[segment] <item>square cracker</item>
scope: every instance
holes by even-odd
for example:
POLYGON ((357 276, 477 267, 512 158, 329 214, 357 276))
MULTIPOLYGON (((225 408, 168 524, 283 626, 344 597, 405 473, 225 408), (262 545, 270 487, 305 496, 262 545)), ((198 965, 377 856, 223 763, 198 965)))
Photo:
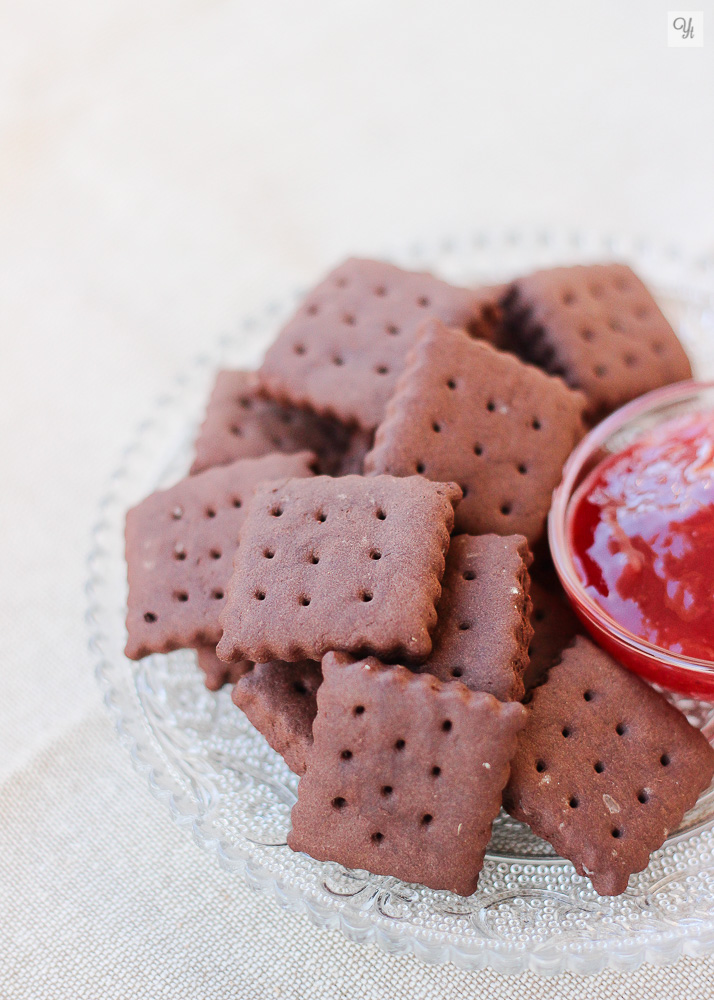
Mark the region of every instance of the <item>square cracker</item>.
POLYGON ((524 537, 517 535, 503 537, 491 534, 477 537, 462 534, 452 540, 447 556, 441 598, 437 607, 438 622, 432 637, 433 649, 429 659, 420 669, 445 681, 457 678, 470 689, 489 692, 501 701, 520 700, 524 694, 523 674, 528 664, 528 647, 533 631, 529 621, 529 567, 532 557, 524 537))
POLYGON ((714 751, 701 733, 689 724, 685 716, 642 680, 621 666, 587 639, 579 636, 558 665, 552 667, 546 682, 534 690, 527 725, 520 735, 503 803, 512 816, 527 823, 536 834, 549 841, 560 855, 570 860, 579 874, 589 876, 596 891, 605 896, 625 892, 630 874, 646 868, 650 854, 660 846, 711 781, 714 770, 714 751))
POLYGON ((288 845, 315 858, 466 895, 475 892, 494 817, 498 812, 518 732, 527 714, 520 703, 503 704, 487 693, 471 691, 457 680, 445 684, 427 674, 413 674, 402 666, 388 667, 373 658, 357 661, 344 654, 330 653, 323 660, 324 681, 317 694, 318 712, 313 727, 314 745, 308 753, 306 774, 298 784, 298 800, 293 809, 288 845))
POLYGON ((311 476, 314 453, 303 452, 293 455, 272 454, 261 458, 240 460, 230 465, 213 468, 185 479, 168 489, 154 493, 128 512, 126 520, 126 554, 129 584, 127 621, 128 639, 125 652, 129 658, 138 659, 151 653, 218 644, 221 632, 218 618, 232 570, 232 560, 248 502, 258 484, 280 475, 311 476))
POLYGON ((343 453, 352 445, 352 434, 336 421, 319 417, 310 411, 284 405, 260 397, 254 383, 254 372, 223 370, 218 373, 208 402, 204 419, 195 442, 195 459, 191 468, 193 474, 215 466, 228 464, 241 458, 261 457, 272 452, 292 453, 308 450, 317 454, 320 471, 331 474, 339 472, 343 453))
POLYGON ((408 478, 350 476, 333 479, 325 476, 312 479, 284 479, 258 488, 246 515, 225 608, 221 616, 224 632, 217 655, 225 660, 249 659, 253 661, 319 659, 329 650, 338 649, 361 654, 368 651, 386 658, 407 657, 411 662, 427 657, 431 650, 430 634, 436 623, 435 605, 441 593, 440 585, 459 489, 452 483, 433 484, 419 477, 408 478))
POLYGON ((463 498, 456 513, 456 531, 476 535, 489 533, 525 535, 531 547, 542 536, 553 489, 560 481, 563 464, 584 431, 581 417, 586 400, 559 380, 484 342, 470 339, 462 331, 446 329, 438 320, 426 321, 375 438, 374 448, 365 458, 365 472, 405 476, 422 474, 436 481, 455 480, 462 488, 463 498))
POLYGON ((478 291, 454 287, 426 273, 410 272, 379 261, 350 259, 334 270, 310 293, 267 352, 257 376, 270 397, 310 409, 371 431, 380 422, 418 328, 426 316, 437 316, 450 326, 467 327, 473 336, 493 337, 498 313, 497 299, 493 289, 478 291))
POLYGON ((321 664, 313 661, 300 661, 293 663, 273 661, 256 665, 239 679, 233 691, 232 700, 244 713, 273 749, 281 755, 290 769, 299 776, 305 772, 306 753, 312 745, 312 728, 317 709, 316 693, 322 681, 321 664))
POLYGON ((561 375, 570 386, 584 392, 588 400, 587 418, 592 424, 628 401, 655 388, 692 377, 691 365, 681 344, 647 288, 627 265, 616 263, 585 266, 561 267, 536 272, 513 282, 504 300, 504 345, 524 358, 551 373, 561 375))
MULTIPOLYGON (((447 681, 456 677, 470 689, 486 691, 502 701, 519 700, 524 692, 522 676, 528 662, 527 648, 532 629, 529 623, 528 571, 531 556, 523 536, 500 537, 495 535, 475 537, 461 535, 452 540, 447 556, 441 598, 437 607, 438 621, 433 637, 433 650, 429 660, 418 669, 447 681)), ((292 770, 303 774, 305 753, 312 740, 312 725, 317 709, 315 694, 321 680, 319 664, 304 660, 294 664, 275 661, 257 665, 237 681, 232 698, 274 749, 282 755, 292 770)))

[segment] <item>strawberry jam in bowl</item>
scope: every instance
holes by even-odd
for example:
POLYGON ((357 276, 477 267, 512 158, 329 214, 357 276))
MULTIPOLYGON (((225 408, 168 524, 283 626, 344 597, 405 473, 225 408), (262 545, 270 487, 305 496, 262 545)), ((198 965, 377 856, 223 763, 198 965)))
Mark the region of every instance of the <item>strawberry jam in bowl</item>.
POLYGON ((621 408, 596 427, 582 440, 567 462, 561 484, 555 492, 549 519, 549 541, 556 570, 579 618, 596 640, 624 665, 663 687, 701 699, 714 700, 714 383, 685 382, 654 391, 621 408))

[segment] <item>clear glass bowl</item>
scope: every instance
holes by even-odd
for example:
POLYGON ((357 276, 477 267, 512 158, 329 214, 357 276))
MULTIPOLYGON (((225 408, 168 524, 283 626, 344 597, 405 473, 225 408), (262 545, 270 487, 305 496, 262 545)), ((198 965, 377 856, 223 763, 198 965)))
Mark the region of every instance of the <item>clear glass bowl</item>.
POLYGON ((658 389, 633 401, 612 414, 589 433, 574 450, 565 466, 562 482, 555 491, 548 521, 549 544, 556 570, 576 612, 598 643, 621 662, 653 683, 691 697, 714 701, 714 662, 683 656, 649 643, 630 632, 608 615, 586 591, 577 572, 568 539, 568 526, 574 493, 587 475, 604 459, 628 447, 644 433, 665 422, 689 414, 714 411, 714 382, 686 382, 658 389))
MULTIPOLYGON (((597 972, 607 966, 630 971, 646 960, 661 963, 714 950, 714 791, 709 790, 621 897, 597 897, 590 884, 525 827, 503 814, 497 819, 477 892, 468 899, 325 863, 289 851, 285 841, 298 780, 232 704, 228 690, 207 692, 192 654, 187 650, 134 663, 124 658, 126 581, 123 553, 123 525, 126 509, 151 491, 184 476, 190 463, 192 442, 215 370, 221 366, 253 367, 296 302, 296 294, 269 304, 260 316, 244 320, 236 332, 222 338, 156 404, 151 418, 138 427, 101 503, 90 552, 87 617, 97 676, 122 742, 153 791, 180 824, 227 869, 273 897, 286 909, 307 915, 316 924, 341 929, 351 940, 374 943, 390 953, 412 953, 428 963, 452 962, 470 970, 488 966, 505 973, 597 972)), ((618 258, 630 261, 651 285, 696 362, 699 377, 714 377, 714 313, 710 296, 712 267, 640 241, 543 232, 476 236, 387 255, 407 267, 429 267, 453 282, 499 281, 532 268, 558 263, 618 258)), ((677 701, 694 724, 709 731, 714 727, 714 706, 678 696, 677 701)))

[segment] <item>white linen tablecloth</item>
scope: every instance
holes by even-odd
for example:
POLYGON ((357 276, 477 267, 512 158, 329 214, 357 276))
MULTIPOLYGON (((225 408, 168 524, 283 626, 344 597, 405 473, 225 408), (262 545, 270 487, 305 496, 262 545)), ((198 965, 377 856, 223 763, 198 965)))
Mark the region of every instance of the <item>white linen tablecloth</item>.
POLYGON ((243 2, 239 0, 0 0, 0 665, 0 998, 4 1000, 130 998, 264 998, 687 997, 713 996, 714 960, 685 958, 672 967, 588 979, 472 974, 385 955, 289 915, 224 872, 170 821, 118 746, 94 681, 83 619, 84 560, 99 498, 122 449, 163 388, 205 346, 266 298, 310 281, 345 254, 485 227, 567 226, 649 234, 703 256, 713 252, 711 179, 714 175, 713 48, 667 49, 666 4, 648 1, 485 3, 413 0, 243 2))

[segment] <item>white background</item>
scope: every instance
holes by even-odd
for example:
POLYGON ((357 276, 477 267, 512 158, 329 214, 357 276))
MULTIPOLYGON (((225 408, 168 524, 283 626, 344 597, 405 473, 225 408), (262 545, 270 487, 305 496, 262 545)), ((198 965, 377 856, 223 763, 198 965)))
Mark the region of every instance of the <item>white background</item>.
MULTIPOLYGON (((52 762, 83 759, 115 807, 146 808, 144 837, 182 853, 173 877, 192 879, 205 863, 191 843, 182 843, 115 750, 94 682, 82 624, 84 560, 98 498, 123 446, 174 373, 264 299, 310 281, 348 252, 374 253, 387 246, 484 228, 567 227, 648 235, 697 255, 714 254, 714 48, 667 48, 667 5, 649 0, 598 1, 312 0, 1 0, 0 22, 0 778, 5 779, 3 824, 11 847, 27 836, 42 842, 72 818, 47 782, 52 762)), ((52 912, 52 893, 76 893, 75 913, 82 914, 82 895, 104 892, 87 874, 107 864, 95 817, 71 842, 86 854, 83 884, 38 886, 29 864, 12 890, 13 936, 6 937, 13 962, 0 968, 0 996, 38 996, 27 978, 41 951, 28 929, 52 912)), ((162 984, 175 997, 170 971, 181 967, 186 997, 209 995, 199 980, 187 979, 172 938, 153 955, 150 973, 116 956, 127 923, 108 908, 92 924, 102 932, 89 950, 98 971, 121 967, 123 979, 99 978, 93 996, 138 996, 138 982, 162 984)), ((310 977, 296 987, 287 952, 276 951, 256 996, 339 995, 310 977)), ((48 996, 78 996, 73 969, 58 962, 67 930, 49 923, 42 944, 48 996)), ((223 996, 252 996, 258 976, 249 962, 238 981, 211 979, 223 996)), ((246 895, 241 917, 266 932, 278 911, 246 895)), ((341 967, 362 955, 333 934, 318 944, 341 967)), ((242 957, 260 953, 261 932, 240 932, 242 957)), ((414 962, 399 980, 410 996, 426 972, 414 962)), ((463 976, 449 988, 478 996, 478 983, 463 976)), ((376 970, 359 995, 380 995, 376 970)), ((152 894, 138 889, 132 907, 151 906, 152 894)), ((708 3, 704 21, 714 30, 714 7, 708 3)), ((204 880, 224 878, 208 864, 204 880)), ((305 937, 319 933, 298 922, 305 937)))

